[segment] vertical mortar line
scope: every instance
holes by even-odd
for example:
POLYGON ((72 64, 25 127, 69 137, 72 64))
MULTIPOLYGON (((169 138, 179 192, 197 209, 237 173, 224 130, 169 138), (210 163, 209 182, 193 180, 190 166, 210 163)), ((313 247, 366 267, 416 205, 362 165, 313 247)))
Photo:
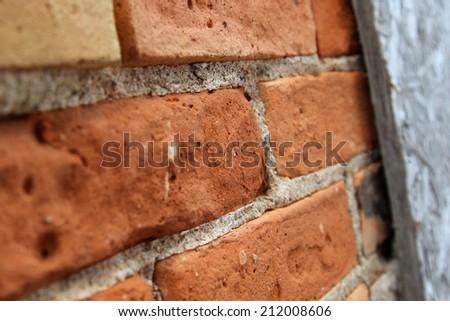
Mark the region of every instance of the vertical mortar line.
MULTIPOLYGON (((267 162, 272 166, 266 166, 266 171, 268 187, 274 191, 273 195, 266 194, 265 199, 256 201, 256 208, 252 211, 235 211, 239 222, 237 225, 229 230, 223 226, 224 222, 218 220, 210 223, 210 228, 214 230, 210 239, 215 239, 227 233, 233 229, 244 224, 252 219, 257 217, 269 209, 276 208, 275 203, 283 189, 278 190, 277 187, 284 182, 281 178, 276 175, 275 168, 276 161, 268 140, 269 130, 264 116, 265 106, 258 93, 258 83, 261 81, 267 81, 279 78, 283 78, 307 74, 312 74, 314 70, 329 69, 334 69, 334 67, 322 66, 321 63, 314 62, 307 68, 303 69, 302 65, 295 67, 301 69, 287 72, 284 68, 289 67, 289 60, 284 59, 280 62, 272 62, 270 61, 262 63, 257 62, 248 66, 248 70, 246 73, 247 79, 238 81, 230 81, 227 86, 244 86, 251 99, 250 100, 251 105, 255 113, 259 129, 263 139, 265 156, 267 157, 267 162), (270 76, 264 75, 265 71, 269 72, 270 76), (277 72, 278 68, 285 71, 277 72)), ((130 268, 121 268, 115 272, 120 272, 128 269, 130 273, 140 273, 143 278, 150 284, 154 291, 155 300, 161 299, 161 295, 156 285, 153 281, 155 262, 158 260, 161 253, 181 253, 176 248, 177 244, 175 243, 166 248, 162 249, 154 248, 149 252, 148 246, 141 243, 143 247, 139 247, 139 253, 135 253, 133 249, 117 254, 126 253, 130 253, 130 263, 135 266, 130 270, 130 268), (145 260, 141 257, 149 256, 145 260)), ((77 296, 76 292, 77 287, 67 286, 64 291, 56 286, 39 289, 43 295, 56 295, 60 294, 64 297, 83 299, 77 296), (67 292, 75 291, 73 294, 67 292)), ((95 275, 99 273, 108 273, 108 266, 96 265, 97 271, 92 273, 90 269, 88 274, 95 275)), ((289 189, 302 191, 301 185, 289 184, 289 189)), ((81 277, 78 278, 74 277, 74 282, 79 283, 81 287, 86 284, 81 277)), ((194 248, 205 244, 203 241, 195 242, 187 240, 181 242, 190 243, 197 243, 194 248)), ((99 285, 95 281, 93 286, 89 285, 88 287, 94 289, 99 285)), ((205 83, 217 81, 214 77, 205 83)), ((224 84, 220 84, 216 89, 223 88, 224 84)), ((346 65, 346 60, 337 62, 346 65)), ((192 247, 186 246, 185 251, 192 249, 192 247)), ((235 70, 234 73, 239 73, 239 70, 235 70)), ((201 87, 208 86, 204 83, 201 87)), ((210 65, 206 63, 206 68, 210 65)), ((318 178, 322 177, 319 173, 318 178)), ((325 174, 329 176, 330 172, 325 174)))
POLYGON ((158 287, 157 286, 153 281, 153 277, 155 264, 155 259, 154 259, 149 262, 149 263, 142 267, 140 271, 138 273, 149 285, 152 290, 152 295, 155 301, 161 301, 162 299, 161 294, 158 287))
POLYGON ((362 282, 368 286, 374 282, 378 276, 380 271, 384 269, 383 263, 379 259, 377 255, 371 255, 371 256, 362 260, 361 264, 357 265, 338 283, 327 293, 319 301, 329 301, 342 300, 346 299, 349 294, 362 282))
MULTIPOLYGON (((276 173, 276 159, 270 145, 270 132, 264 115, 265 111, 265 105, 259 95, 258 84, 261 81, 267 80, 278 77, 266 77, 262 76, 258 77, 256 73, 257 63, 250 70, 248 74, 249 78, 242 82, 240 85, 243 85, 246 92, 250 98, 250 103, 255 113, 263 144, 266 160, 265 173, 268 190, 277 186, 280 180, 276 173)), ((155 300, 162 300, 162 296, 157 286, 153 281, 156 259, 151 263, 151 267, 144 267, 142 274, 154 291, 155 300)), ((322 69, 326 70, 333 68, 326 67, 327 63, 316 60, 311 67, 319 71, 322 69)), ((308 71, 303 72, 294 72, 294 75, 308 74, 312 71, 308 71)), ((289 77, 285 75, 278 75, 282 78, 289 77)), ((268 206, 269 209, 272 206, 268 206)))
MULTIPOLYGON (((253 219, 260 217, 267 210, 285 206, 295 201, 302 199, 314 192, 324 188, 337 181, 343 180, 343 171, 339 164, 320 171, 291 180, 287 184, 280 179, 273 196, 261 196, 255 201, 241 208, 227 214, 213 221, 205 223, 192 229, 180 232, 152 241, 145 241, 131 248, 125 250, 110 258, 75 273, 68 277, 40 289, 24 299, 33 300, 50 300, 54 299, 75 300, 86 298, 98 291, 105 290, 118 282, 132 275, 143 271, 145 279, 151 279, 155 262, 177 254, 197 248, 213 241, 253 219), (292 200, 287 203, 283 203, 282 199, 286 192, 289 194, 286 189, 298 192, 299 196, 293 196, 292 200), (315 184, 312 188, 303 189, 315 184)), ((368 165, 373 158, 372 151, 357 156, 348 162, 353 171, 368 165)))
POLYGON ((354 187, 353 172, 351 169, 347 169, 344 173, 344 180, 347 197, 349 210, 351 216, 353 229, 356 240, 357 247, 358 259, 359 265, 364 257, 363 252, 363 241, 361 229, 361 223, 357 201, 356 196, 356 192, 354 187))
POLYGON ((254 71, 251 78, 244 85, 246 91, 251 99, 250 98, 250 103, 255 113, 256 118, 257 122, 261 135, 265 156, 265 175, 267 186, 266 196, 268 194, 267 191, 271 190, 276 185, 277 181, 277 176, 275 172, 276 163, 276 159, 273 153, 272 149, 270 145, 270 133, 265 116, 265 106, 262 100, 259 95, 258 84, 261 78, 256 75, 256 71, 254 71))

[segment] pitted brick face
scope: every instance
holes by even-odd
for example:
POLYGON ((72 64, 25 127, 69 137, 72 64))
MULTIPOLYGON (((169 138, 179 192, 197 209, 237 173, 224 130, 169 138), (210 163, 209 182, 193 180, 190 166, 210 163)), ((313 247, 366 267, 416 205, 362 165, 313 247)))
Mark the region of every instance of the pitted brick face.
POLYGON ((272 149, 277 161, 277 173, 282 176, 294 177, 308 174, 339 162, 347 161, 358 154, 376 148, 376 134, 373 122, 373 116, 370 102, 366 75, 359 72, 334 72, 320 74, 316 77, 311 75, 280 79, 259 84, 260 95, 265 104, 265 114, 273 145, 272 149), (292 143, 287 145, 283 148, 284 143, 292 143))
POLYGON ((348 273, 356 263, 356 246, 344 186, 341 182, 284 208, 268 212, 261 217, 242 226, 208 245, 157 262, 154 280, 160 291, 164 300, 310 300, 319 299, 348 273))
POLYGON ((312 13, 310 0, 295 1, 285 0, 206 1, 128 0, 114 0, 115 11, 124 64, 128 66, 140 66, 162 64, 177 64, 206 61, 262 59, 300 55, 310 55, 316 53, 315 26, 312 13))
POLYGON ((380 255, 389 253, 393 233, 382 178, 367 81, 350 0, 0 0, 0 158, 0 299, 55 300, 311 300, 321 299, 358 300, 384 292, 374 281, 385 270, 380 255))
POLYGON ((264 172, 264 154, 259 131, 254 113, 241 89, 161 97, 141 97, 39 114, 16 120, 3 120, 0 125, 0 201, 3 206, 0 218, 0 258, 0 298, 17 297, 50 281, 108 257, 127 247, 149 238, 157 238, 194 227, 217 218, 254 200, 265 189, 264 172), (171 162, 169 167, 155 168, 147 165, 139 169, 138 148, 131 148, 130 168, 106 168, 99 166, 106 158, 102 153, 103 143, 111 141, 122 142, 124 132, 130 133, 132 141, 155 141, 155 159, 159 161, 165 151, 161 149, 161 141, 171 141, 178 132, 184 141, 193 132, 197 141, 204 142, 213 141, 225 144, 235 141, 242 144, 248 141, 257 142, 252 154, 258 156, 259 162, 251 167, 240 166, 241 161, 253 160, 234 148, 231 167, 194 166, 178 167, 171 162))

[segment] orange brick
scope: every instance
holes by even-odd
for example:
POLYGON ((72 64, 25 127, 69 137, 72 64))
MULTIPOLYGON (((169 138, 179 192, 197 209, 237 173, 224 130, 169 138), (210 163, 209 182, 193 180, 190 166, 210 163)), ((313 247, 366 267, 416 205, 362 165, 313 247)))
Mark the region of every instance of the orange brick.
POLYGON ((312 0, 312 6, 317 29, 317 44, 320 57, 332 57, 346 55, 357 54, 361 51, 357 27, 351 4, 351 0, 312 0))
POLYGON ((128 66, 138 66, 162 64, 178 64, 205 61, 238 60, 247 59, 261 59, 300 55, 316 54, 315 26, 311 8, 310 0, 295 1, 289 0, 253 0, 239 1, 199 0, 179 1, 155 0, 151 1, 139 0, 115 0, 115 12, 124 63, 128 66))
POLYGON ((326 159, 333 153, 326 153, 328 140, 329 150, 335 149, 343 160, 348 160, 360 153, 370 150, 376 146, 376 138, 373 115, 370 103, 366 75, 359 72, 334 72, 323 73, 318 76, 305 76, 281 79, 273 81, 260 83, 259 88, 261 96, 265 104, 265 114, 271 137, 271 142, 278 144, 272 148, 277 160, 277 171, 279 175, 293 177, 308 174, 329 165, 337 164, 337 158, 326 159), (280 148, 284 142, 292 142, 292 147, 280 148), (328 132, 332 139, 325 140, 328 132), (339 145, 346 143, 339 151, 339 145), (308 153, 302 152, 308 149, 308 153))
POLYGON ((152 290, 148 283, 138 275, 135 275, 127 279, 104 291, 98 293, 92 296, 89 300, 98 301, 154 301, 152 290))
MULTIPOLYGON (((91 264, 106 258, 129 246, 146 239, 159 237, 187 229, 217 218, 254 200, 264 190, 264 153, 261 143, 261 138, 254 113, 242 90, 229 90, 161 97, 144 97, 107 102, 92 106, 35 114, 25 118, 0 121, 0 202, 3 206, 0 221, 0 299, 17 297, 49 282, 91 264), (253 162, 239 149, 235 148, 232 166, 207 167, 205 163, 195 167, 187 164, 185 168, 177 166, 171 161, 170 166, 158 168, 147 166, 138 169, 138 156, 136 147, 131 151, 130 168, 105 168, 100 166, 102 160, 109 160, 102 153, 103 143, 118 141, 122 146, 115 150, 123 157, 123 132, 130 132, 132 141, 142 142, 146 147, 148 141, 155 141, 155 161, 161 160, 164 154, 168 157, 172 154, 171 150, 162 151, 161 141, 171 141, 176 133, 180 133, 182 141, 192 132, 200 143, 216 141, 224 145, 234 141, 253 141, 259 144, 253 151, 260 161, 252 167, 239 166, 241 162, 253 162)), ((180 149, 178 160, 187 160, 187 150, 180 149)), ((197 151, 195 157, 200 160, 197 151)))
POLYGON ((313 300, 318 299, 347 274, 356 263, 356 248, 344 185, 338 183, 303 200, 297 202, 287 207, 266 213, 262 217, 248 223, 215 241, 198 249, 173 256, 156 264, 154 279, 161 292, 163 299, 168 300, 313 300))
POLYGON ((354 180, 356 195, 360 212, 361 225, 363 240, 363 248, 365 256, 375 253, 378 249, 382 251, 379 253, 388 255, 390 250, 390 245, 388 241, 392 234, 392 226, 389 201, 384 175, 381 165, 379 164, 373 164, 359 172, 355 175, 354 180))
POLYGON ((356 287, 352 293, 348 296, 346 300, 349 301, 369 301, 369 290, 367 286, 363 283, 362 283, 356 287))

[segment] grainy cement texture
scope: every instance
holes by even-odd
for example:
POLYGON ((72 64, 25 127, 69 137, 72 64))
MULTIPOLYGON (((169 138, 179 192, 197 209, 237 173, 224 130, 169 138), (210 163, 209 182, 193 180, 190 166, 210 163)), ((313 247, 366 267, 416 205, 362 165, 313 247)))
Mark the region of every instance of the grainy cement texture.
MULTIPOLYGON (((276 163, 268 143, 268 130, 264 117, 264 105, 258 94, 257 85, 259 81, 335 70, 340 71, 363 70, 362 61, 358 56, 332 59, 320 59, 315 56, 257 61, 200 63, 190 65, 137 68, 107 68, 99 70, 58 70, 50 69, 18 72, 0 71, 0 115, 18 115, 79 105, 85 105, 105 100, 146 95, 164 95, 172 93, 195 92, 225 88, 244 87, 249 100, 255 112, 265 145, 265 150, 269 165, 266 174, 269 189, 265 195, 259 197, 253 202, 218 219, 188 230, 157 240, 140 244, 38 291, 25 298, 33 300, 74 300, 87 298, 95 293, 106 289, 134 274, 138 273, 153 286, 153 271, 155 262, 184 251, 194 249, 215 240, 249 221, 259 217, 268 210, 282 207, 301 199, 338 181, 345 181, 354 230, 360 255, 358 267, 324 298, 344 299, 364 277, 372 280, 375 272, 383 265, 374 258, 365 259, 361 255, 361 241, 358 215, 354 198, 353 182, 351 176, 379 158, 378 152, 374 151, 359 155, 350 160, 347 167, 336 165, 308 175, 291 179, 277 176, 275 170, 276 163)), ((160 299, 158 289, 154 287, 155 299, 160 299)))
POLYGON ((276 78, 309 73, 315 74, 327 70, 358 70, 362 68, 362 61, 358 56, 335 59, 325 59, 321 60, 316 56, 308 56, 268 60, 231 62, 199 63, 177 66, 160 66, 140 68, 116 68, 112 67, 96 70, 52 69, 43 69, 27 71, 0 71, 0 115, 15 114, 23 114, 35 111, 43 111, 73 106, 89 104, 105 100, 146 95, 166 95, 170 93, 193 92, 243 86, 248 87, 255 87, 254 80, 268 80, 276 78))
POLYGON ((363 1, 353 0, 362 40, 371 83, 372 99, 376 116, 381 151, 388 184, 398 244, 399 258, 401 263, 400 282, 405 300, 425 299, 432 300, 450 300, 450 266, 447 261, 450 256, 450 177, 450 123, 450 70, 447 65, 450 58, 450 2, 446 0, 428 1, 403 1, 379 0, 363 1))

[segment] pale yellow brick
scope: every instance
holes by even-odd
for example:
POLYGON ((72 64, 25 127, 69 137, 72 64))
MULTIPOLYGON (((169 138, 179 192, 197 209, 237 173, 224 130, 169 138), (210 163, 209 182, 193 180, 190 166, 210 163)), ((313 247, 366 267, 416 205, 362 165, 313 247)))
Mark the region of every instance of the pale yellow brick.
POLYGON ((25 68, 55 66, 88 67, 109 65, 120 61, 120 48, 115 26, 112 0, 2 0, 0 4, 0 68, 25 68))

